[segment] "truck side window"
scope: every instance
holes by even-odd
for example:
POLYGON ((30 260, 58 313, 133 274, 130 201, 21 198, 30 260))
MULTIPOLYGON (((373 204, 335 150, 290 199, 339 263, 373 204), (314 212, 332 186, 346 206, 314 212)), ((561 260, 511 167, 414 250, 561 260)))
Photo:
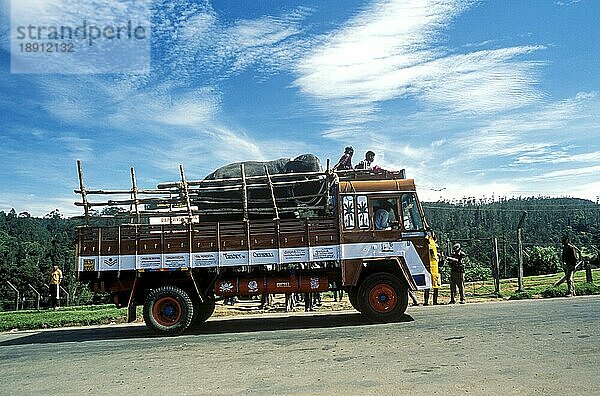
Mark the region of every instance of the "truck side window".
POLYGON ((421 218, 416 199, 415 195, 412 193, 402 194, 402 217, 403 225, 405 230, 423 230, 423 222, 421 218))
POLYGON ((345 230, 350 230, 355 228, 355 218, 354 201, 354 197, 350 195, 346 195, 342 197, 343 211, 343 221, 345 230))
POLYGON ((396 211, 397 205, 397 199, 372 199, 373 214, 374 214, 373 222, 376 230, 389 230, 398 226, 396 211))
POLYGON ((357 204, 358 224, 359 229, 369 229, 370 227, 369 211, 368 210, 367 196, 363 195, 361 196, 357 196, 357 204))

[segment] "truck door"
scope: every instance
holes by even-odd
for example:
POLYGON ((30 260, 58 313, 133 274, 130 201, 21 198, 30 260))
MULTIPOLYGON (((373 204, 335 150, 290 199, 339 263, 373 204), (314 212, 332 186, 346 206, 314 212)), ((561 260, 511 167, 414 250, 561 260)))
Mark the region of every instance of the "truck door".
POLYGON ((400 202, 400 211, 401 215, 400 222, 400 226, 402 230, 401 237, 402 241, 410 241, 421 259, 421 263, 412 262, 414 263, 407 262, 408 265, 417 286, 426 287, 430 286, 430 278, 423 271, 422 265, 429 272, 429 241, 425 227, 426 225, 421 207, 414 192, 401 193, 400 202))
POLYGON ((373 243, 380 242, 392 242, 399 241, 401 237, 399 196, 372 196, 357 194, 342 195, 342 204, 343 212, 341 221, 342 227, 341 237, 342 247, 342 258, 370 258, 378 256, 378 251, 382 247, 373 243))

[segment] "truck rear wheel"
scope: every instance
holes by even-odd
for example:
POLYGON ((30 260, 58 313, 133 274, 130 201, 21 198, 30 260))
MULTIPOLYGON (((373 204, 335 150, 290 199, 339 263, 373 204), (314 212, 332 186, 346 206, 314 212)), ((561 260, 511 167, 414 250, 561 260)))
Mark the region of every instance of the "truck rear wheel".
POLYGON ((191 325, 198 325, 204 323, 207 319, 211 317, 215 310, 216 305, 214 300, 209 300, 202 303, 199 301, 194 301, 194 317, 191 325))
POLYGON ((143 309, 143 314, 146 325, 149 329, 156 333, 166 335, 176 335, 180 334, 190 326, 194 315, 194 307, 191 298, 183 289, 170 285, 166 285, 153 290, 148 296, 145 301, 143 309))
POLYGON ((348 297, 351 304, 354 309, 360 312, 361 310, 360 306, 358 302, 358 287, 350 287, 348 291, 348 297))
POLYGON ((408 288, 399 278, 391 274, 379 272, 368 276, 361 284, 358 290, 358 304, 361 312, 370 319, 379 322, 387 322, 399 320, 405 312, 408 305, 408 288))

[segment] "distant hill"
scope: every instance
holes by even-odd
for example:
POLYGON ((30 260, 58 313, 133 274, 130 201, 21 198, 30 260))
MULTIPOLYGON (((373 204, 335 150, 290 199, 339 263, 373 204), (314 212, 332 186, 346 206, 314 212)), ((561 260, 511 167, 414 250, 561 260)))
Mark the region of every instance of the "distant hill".
POLYGON ((570 236, 576 244, 600 244, 600 205, 588 200, 573 198, 522 198, 520 199, 511 199, 498 202, 480 203, 474 201, 463 203, 435 202, 425 202, 423 205, 427 219, 434 230, 438 230, 449 239, 503 237, 512 239, 523 210, 529 213, 524 224, 525 242, 546 245, 552 244, 559 245, 562 234, 570 236))

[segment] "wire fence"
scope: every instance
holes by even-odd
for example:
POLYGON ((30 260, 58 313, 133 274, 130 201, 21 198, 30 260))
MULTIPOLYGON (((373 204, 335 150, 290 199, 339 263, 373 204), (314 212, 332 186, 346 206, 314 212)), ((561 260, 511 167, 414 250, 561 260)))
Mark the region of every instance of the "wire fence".
MULTIPOLYGON (((14 282, 6 281, 4 285, 0 285, 0 311, 37 310, 47 309, 51 307, 51 299, 49 286, 45 285, 41 288, 37 288, 28 283, 25 287, 17 287, 14 282)), ((58 304, 60 306, 69 306, 73 304, 89 303, 93 302, 91 298, 91 293, 83 288, 74 288, 70 290, 60 285, 58 304)))

